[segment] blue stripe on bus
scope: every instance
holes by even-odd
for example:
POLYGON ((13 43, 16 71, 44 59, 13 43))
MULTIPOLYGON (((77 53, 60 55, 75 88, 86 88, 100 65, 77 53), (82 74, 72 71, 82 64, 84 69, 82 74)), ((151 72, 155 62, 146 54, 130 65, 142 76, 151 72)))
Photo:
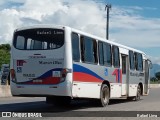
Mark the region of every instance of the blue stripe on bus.
POLYGON ((89 69, 82 66, 81 65, 73 64, 73 72, 80 72, 88 74, 93 76, 101 80, 105 80, 103 78, 98 75, 94 72, 89 69))

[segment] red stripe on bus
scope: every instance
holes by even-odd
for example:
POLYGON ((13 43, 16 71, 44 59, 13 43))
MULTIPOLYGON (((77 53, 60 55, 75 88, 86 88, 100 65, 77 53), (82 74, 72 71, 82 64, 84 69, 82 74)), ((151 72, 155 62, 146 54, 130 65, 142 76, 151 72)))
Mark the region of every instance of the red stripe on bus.
POLYGON ((73 75, 73 81, 87 82, 101 82, 103 81, 89 74, 84 73, 80 72, 74 72, 73 75))

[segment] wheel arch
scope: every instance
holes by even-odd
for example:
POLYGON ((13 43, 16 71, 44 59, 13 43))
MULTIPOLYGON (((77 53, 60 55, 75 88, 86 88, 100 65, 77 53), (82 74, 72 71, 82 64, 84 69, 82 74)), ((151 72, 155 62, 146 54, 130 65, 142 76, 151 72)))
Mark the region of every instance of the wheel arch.
POLYGON ((143 95, 143 84, 141 82, 137 85, 139 85, 141 89, 141 95, 143 95))

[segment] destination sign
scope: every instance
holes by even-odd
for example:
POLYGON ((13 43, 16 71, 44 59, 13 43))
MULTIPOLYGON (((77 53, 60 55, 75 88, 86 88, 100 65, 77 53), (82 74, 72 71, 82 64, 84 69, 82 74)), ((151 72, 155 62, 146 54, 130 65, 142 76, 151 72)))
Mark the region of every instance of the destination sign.
POLYGON ((62 30, 58 29, 37 29, 36 34, 39 35, 63 35, 64 33, 62 30))

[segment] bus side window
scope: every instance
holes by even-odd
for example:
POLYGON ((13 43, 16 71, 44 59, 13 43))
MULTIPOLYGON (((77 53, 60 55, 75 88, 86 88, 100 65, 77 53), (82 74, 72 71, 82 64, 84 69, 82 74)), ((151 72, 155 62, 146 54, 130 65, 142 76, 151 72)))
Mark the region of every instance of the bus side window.
POLYGON ((140 71, 143 71, 143 61, 142 54, 139 53, 138 56, 138 66, 140 71))
POLYGON ((143 71, 143 63, 142 54, 138 53, 135 54, 136 62, 136 70, 141 71, 143 71))
POLYGON ((114 46, 112 47, 113 51, 113 63, 114 67, 119 68, 120 66, 119 53, 119 48, 116 46, 114 46))
POLYGON ((133 51, 129 51, 129 57, 130 65, 130 69, 133 70, 135 69, 135 62, 134 55, 133 51))
POLYGON ((82 61, 88 63, 95 63, 93 64, 97 63, 98 59, 97 61, 97 45, 96 40, 94 40, 91 38, 85 36, 81 36, 81 51, 82 61))
POLYGON ((80 60, 80 56, 79 45, 79 38, 78 34, 74 33, 72 33, 72 56, 74 61, 79 61, 80 60))
POLYGON ((112 64, 112 56, 111 49, 111 45, 107 43, 103 43, 104 59, 104 64, 107 66, 111 66, 112 64))
POLYGON ((103 43, 102 42, 98 42, 98 46, 99 56, 99 63, 100 65, 104 65, 104 60, 103 47, 103 43))

